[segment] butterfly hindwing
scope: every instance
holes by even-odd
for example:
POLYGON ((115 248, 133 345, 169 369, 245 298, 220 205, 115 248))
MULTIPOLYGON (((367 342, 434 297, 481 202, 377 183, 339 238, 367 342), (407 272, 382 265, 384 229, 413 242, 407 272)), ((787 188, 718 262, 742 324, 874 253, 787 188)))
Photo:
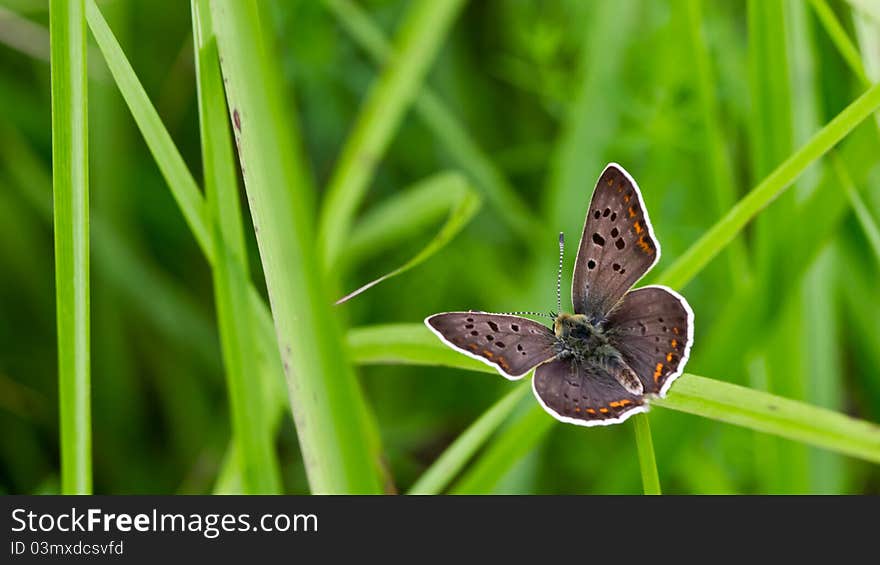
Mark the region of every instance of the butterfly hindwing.
POLYGON ((621 354, 626 362, 636 373, 642 382, 646 393, 664 394, 674 380, 681 373, 688 358, 693 338, 693 312, 685 299, 670 289, 660 286, 647 286, 628 292, 607 318, 606 328, 610 341, 621 354))
POLYGON ((586 314, 595 320, 603 317, 644 274, 656 263, 660 255, 660 246, 654 235, 638 186, 629 174, 617 164, 611 163, 605 168, 596 185, 587 214, 573 274, 572 299, 575 313, 586 314))
POLYGON ((621 422, 633 414, 646 410, 643 396, 630 393, 619 384, 615 378, 598 365, 579 362, 569 357, 557 359, 539 366, 536 370, 533 380, 533 390, 542 407, 557 419, 564 422, 587 426, 612 424, 621 422))
POLYGON ((425 320, 426 325, 446 343, 456 349, 494 367, 504 376, 509 379, 516 379, 523 376, 536 366, 551 359, 556 355, 554 334, 550 329, 535 321, 517 316, 476 312, 452 312, 433 315, 425 320))

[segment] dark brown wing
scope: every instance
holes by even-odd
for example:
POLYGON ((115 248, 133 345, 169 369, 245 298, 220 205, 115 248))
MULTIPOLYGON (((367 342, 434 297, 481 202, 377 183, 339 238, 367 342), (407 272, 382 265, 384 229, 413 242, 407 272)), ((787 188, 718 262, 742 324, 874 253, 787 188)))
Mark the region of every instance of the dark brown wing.
POLYGON ((654 393, 664 396, 670 385, 681 373, 688 359, 693 339, 693 312, 685 299, 667 287, 657 286, 647 286, 627 293, 608 317, 606 331, 612 344, 617 348, 628 365, 636 372, 643 384, 646 393, 654 393))
POLYGON ((660 257, 660 246, 655 237, 638 186, 629 174, 619 165, 611 163, 605 169, 597 182, 587 214, 575 264, 572 288, 572 300, 575 313, 584 314, 594 320, 602 318, 643 275, 648 272, 660 257))
POLYGON ((438 314, 428 317, 424 323, 446 344, 497 369, 502 375, 509 379, 519 379, 536 366, 556 356, 555 346, 556 338, 550 329, 537 322, 517 316, 476 312, 452 312, 438 314))
POLYGON ((538 401, 547 412, 560 421, 586 426, 607 425, 622 422, 632 414, 648 410, 643 396, 630 393, 619 384, 616 379, 601 367, 587 363, 579 363, 570 357, 557 359, 539 366, 533 379, 533 390, 538 401))

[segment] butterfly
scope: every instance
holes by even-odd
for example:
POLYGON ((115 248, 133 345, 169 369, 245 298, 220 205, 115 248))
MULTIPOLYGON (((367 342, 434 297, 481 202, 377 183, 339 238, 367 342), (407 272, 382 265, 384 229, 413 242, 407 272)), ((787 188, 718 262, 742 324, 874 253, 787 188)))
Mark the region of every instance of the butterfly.
MULTIPOLYGON (((575 263, 572 284, 573 313, 552 314, 552 328, 522 316, 475 311, 439 313, 428 317, 424 322, 446 345, 497 369, 508 380, 520 379, 535 369, 531 387, 540 405, 559 421, 586 426, 621 423, 631 415, 648 410, 648 400, 655 395, 663 397, 686 365, 693 341, 693 311, 685 298, 668 287, 656 285, 630 288, 658 262, 661 252, 637 183, 619 164, 609 163, 603 171, 596 184, 587 213, 575 263)), ((560 233, 560 269, 562 262, 562 237, 560 233)))

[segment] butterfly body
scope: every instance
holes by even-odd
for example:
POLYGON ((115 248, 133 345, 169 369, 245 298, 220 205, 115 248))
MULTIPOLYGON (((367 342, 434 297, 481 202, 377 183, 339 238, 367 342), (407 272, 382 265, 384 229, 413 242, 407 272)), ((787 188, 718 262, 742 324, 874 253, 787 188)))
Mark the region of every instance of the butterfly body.
POLYGON ((588 209, 572 279, 572 301, 574 312, 554 315, 552 328, 519 316, 470 311, 441 313, 426 318, 426 325, 446 344, 497 369, 506 379, 519 379, 534 369, 533 392, 543 408, 560 421, 587 426, 620 423, 633 414, 647 410, 647 401, 652 395, 663 396, 686 364, 693 339, 693 312, 685 299, 673 290, 658 285, 629 290, 660 258, 660 248, 635 181, 621 166, 611 162, 600 175, 588 209))
POLYGON ((601 323, 594 323, 586 315, 562 313, 554 319, 554 332, 557 338, 556 348, 560 359, 569 359, 578 364, 599 366, 610 374, 627 390, 639 394, 644 390, 634 371, 628 366, 621 352, 615 348, 601 323))

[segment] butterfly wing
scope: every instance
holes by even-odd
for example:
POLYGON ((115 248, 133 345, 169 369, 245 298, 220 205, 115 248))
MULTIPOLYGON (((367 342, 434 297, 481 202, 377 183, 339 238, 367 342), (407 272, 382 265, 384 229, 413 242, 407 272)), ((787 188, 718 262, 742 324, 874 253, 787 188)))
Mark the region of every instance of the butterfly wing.
POLYGON ((660 257, 660 246, 654 235, 638 186, 629 174, 619 165, 611 163, 603 171, 596 185, 587 214, 575 264, 572 288, 572 300, 575 313, 585 314, 596 320, 604 316, 618 302, 634 283, 650 270, 660 257))
POLYGON ((477 359, 497 369, 504 377, 512 380, 520 378, 536 366, 556 356, 555 336, 550 329, 537 322, 517 316, 476 312, 451 312, 432 315, 425 320, 426 325, 446 344, 469 356, 477 359))
POLYGON ((668 288, 661 286, 647 286, 628 292, 608 317, 606 328, 610 341, 622 355, 627 364, 636 372, 642 382, 646 393, 654 393, 664 396, 672 382, 681 374, 689 356, 693 338, 693 313, 685 298, 668 288))
POLYGON ((643 396, 630 393, 619 384, 617 380, 601 367, 588 363, 579 362, 571 357, 556 359, 537 368, 533 380, 533 391, 541 406, 556 419, 568 423, 585 426, 606 425, 622 422, 632 414, 648 410, 643 396))

